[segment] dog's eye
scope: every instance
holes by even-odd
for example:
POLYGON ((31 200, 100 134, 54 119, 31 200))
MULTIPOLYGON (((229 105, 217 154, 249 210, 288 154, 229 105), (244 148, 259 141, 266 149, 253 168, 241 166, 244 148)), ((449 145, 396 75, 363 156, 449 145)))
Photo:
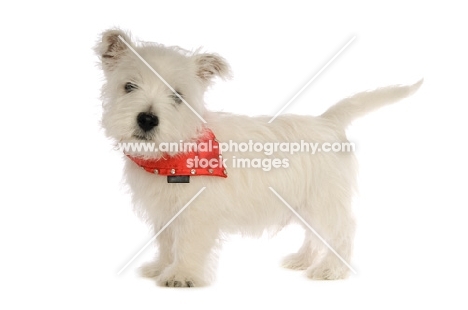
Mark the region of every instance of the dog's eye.
POLYGON ((183 102, 182 101, 181 97, 183 97, 183 95, 179 92, 175 93, 174 92, 171 96, 171 97, 175 102, 175 103, 179 104, 183 102))
POLYGON ((137 85, 130 82, 127 82, 124 87, 126 93, 129 93, 133 91, 134 90, 138 89, 138 86, 137 85))

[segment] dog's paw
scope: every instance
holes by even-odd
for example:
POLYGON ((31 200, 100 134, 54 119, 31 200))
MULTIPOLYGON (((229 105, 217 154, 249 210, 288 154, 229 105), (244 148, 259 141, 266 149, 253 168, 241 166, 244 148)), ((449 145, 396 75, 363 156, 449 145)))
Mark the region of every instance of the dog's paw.
POLYGON ((170 287, 195 287, 197 283, 196 282, 193 278, 189 276, 176 275, 173 275, 169 276, 162 276, 158 279, 157 284, 161 286, 170 287))
POLYGON ((301 253, 295 253, 287 256, 282 260, 282 266, 285 268, 297 270, 304 270, 308 268, 311 264, 311 259, 305 255, 301 253))
POLYGON ((176 277, 172 278, 174 279, 163 280, 158 283, 162 286, 171 287, 194 287, 195 285, 193 280, 189 279, 179 279, 176 277))
POLYGON ((158 277, 164 270, 165 266, 161 263, 158 261, 152 261, 154 262, 149 262, 142 265, 139 269, 139 274, 143 277, 154 279, 158 277))
POLYGON ((312 279, 317 280, 333 280, 344 279, 348 277, 349 271, 346 267, 342 268, 344 267, 331 266, 327 264, 322 264, 316 267, 313 266, 307 269, 307 276, 312 279))
POLYGON ((179 270, 174 269, 176 268, 168 268, 163 272, 157 280, 157 284, 160 286, 171 287, 198 287, 203 285, 201 278, 194 276, 192 272, 186 272, 179 270))

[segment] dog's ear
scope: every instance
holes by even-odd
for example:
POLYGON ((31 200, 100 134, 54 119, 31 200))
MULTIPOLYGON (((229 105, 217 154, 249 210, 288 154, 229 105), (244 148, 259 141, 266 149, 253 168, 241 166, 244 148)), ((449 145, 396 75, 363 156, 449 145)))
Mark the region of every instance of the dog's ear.
POLYGON ((215 54, 201 53, 203 54, 197 54, 194 56, 196 64, 197 71, 196 73, 199 78, 205 82, 209 83, 215 76, 225 79, 229 78, 231 75, 229 66, 225 59, 215 54))
POLYGON ((128 53, 129 49, 125 43, 125 42, 132 46, 133 45, 130 38, 130 35, 119 29, 111 29, 102 33, 101 40, 96 44, 95 51, 100 58, 102 62, 102 67, 104 71, 111 71, 115 66, 118 62, 121 57, 128 53))

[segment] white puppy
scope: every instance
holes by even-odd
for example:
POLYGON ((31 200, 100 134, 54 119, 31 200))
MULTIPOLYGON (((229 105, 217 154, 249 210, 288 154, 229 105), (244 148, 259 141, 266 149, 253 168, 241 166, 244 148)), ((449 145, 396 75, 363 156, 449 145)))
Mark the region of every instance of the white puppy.
POLYGON ((269 123, 270 117, 254 117, 207 111, 204 105, 204 93, 215 77, 229 77, 229 65, 218 55, 187 51, 176 47, 167 47, 152 43, 134 43, 127 33, 114 29, 104 32, 95 49, 101 60, 106 80, 102 90, 103 106, 102 124, 106 134, 117 143, 151 143, 161 147, 158 151, 126 149, 125 173, 138 213, 153 227, 159 249, 159 258, 141 268, 143 275, 155 279, 160 286, 200 286, 209 283, 212 278, 213 252, 222 233, 239 233, 257 236, 266 231, 276 232, 289 223, 297 221, 306 227, 305 241, 298 252, 285 258, 283 266, 295 269, 305 269, 311 279, 344 279, 349 271, 347 264, 351 257, 355 225, 351 208, 351 201, 356 185, 356 162, 352 152, 326 152, 325 146, 347 144, 345 129, 355 119, 370 111, 404 98, 418 89, 422 81, 412 86, 395 86, 357 94, 338 103, 320 116, 281 115, 269 123), (183 152, 161 148, 169 142, 181 145, 187 141, 213 146, 209 151, 183 152), (332 251, 307 228, 284 202, 290 205, 304 221, 317 232, 336 253, 332 251), (185 205, 187 207, 163 231, 162 229, 185 205), (317 146, 315 153, 303 149, 311 143, 317 146), (223 148, 222 163, 216 151, 223 148))

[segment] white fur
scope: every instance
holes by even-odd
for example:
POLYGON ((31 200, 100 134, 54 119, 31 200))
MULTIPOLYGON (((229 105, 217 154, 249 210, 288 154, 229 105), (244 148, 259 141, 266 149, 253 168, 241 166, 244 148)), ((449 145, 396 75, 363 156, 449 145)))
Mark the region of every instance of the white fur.
MULTIPOLYGON (((289 159, 289 168, 275 168, 266 172, 259 168, 242 169, 229 167, 231 158, 268 158, 262 153, 246 153, 224 152, 223 157, 228 158, 228 178, 200 176, 192 177, 189 184, 168 184, 165 177, 148 173, 126 158, 125 175, 133 194, 133 200, 139 213, 152 227, 156 234, 204 185, 206 189, 157 239, 160 255, 155 261, 143 266, 142 275, 156 279, 157 284, 171 286, 200 286, 211 282, 214 263, 211 258, 218 238, 224 233, 240 233, 257 236, 268 230, 274 232, 297 219, 290 211, 267 187, 272 187, 349 263, 351 256, 355 226, 351 208, 351 200, 356 187, 356 162, 353 153, 300 153, 291 155, 286 152, 274 153, 273 157, 289 159)), ((219 141, 294 142, 302 140, 310 142, 347 142, 345 127, 354 119, 376 108, 396 101, 412 93, 420 86, 421 82, 412 86, 395 86, 362 93, 343 100, 320 116, 281 115, 269 125, 269 117, 254 117, 207 111, 204 106, 203 96, 213 77, 229 77, 229 67, 222 57, 148 43, 138 44, 131 42, 130 36, 117 29, 104 32, 96 48, 107 80, 103 87, 103 110, 102 124, 106 134, 117 142, 142 142, 132 136, 139 129, 135 119, 139 112, 151 111, 158 116, 160 122, 155 132, 150 134, 149 141, 157 143, 195 140, 203 127, 202 121, 182 103, 176 104, 171 98, 171 92, 116 36, 121 35, 173 87, 182 93, 185 100, 207 121, 207 125, 215 134, 219 141), (138 85, 138 90, 127 95, 123 90, 124 84, 129 81, 138 85)), ((298 252, 285 258, 284 267, 307 270, 308 277, 315 279, 341 279, 347 276, 349 269, 307 229, 304 244, 298 252)), ((145 156, 160 156, 153 153, 145 156)))

